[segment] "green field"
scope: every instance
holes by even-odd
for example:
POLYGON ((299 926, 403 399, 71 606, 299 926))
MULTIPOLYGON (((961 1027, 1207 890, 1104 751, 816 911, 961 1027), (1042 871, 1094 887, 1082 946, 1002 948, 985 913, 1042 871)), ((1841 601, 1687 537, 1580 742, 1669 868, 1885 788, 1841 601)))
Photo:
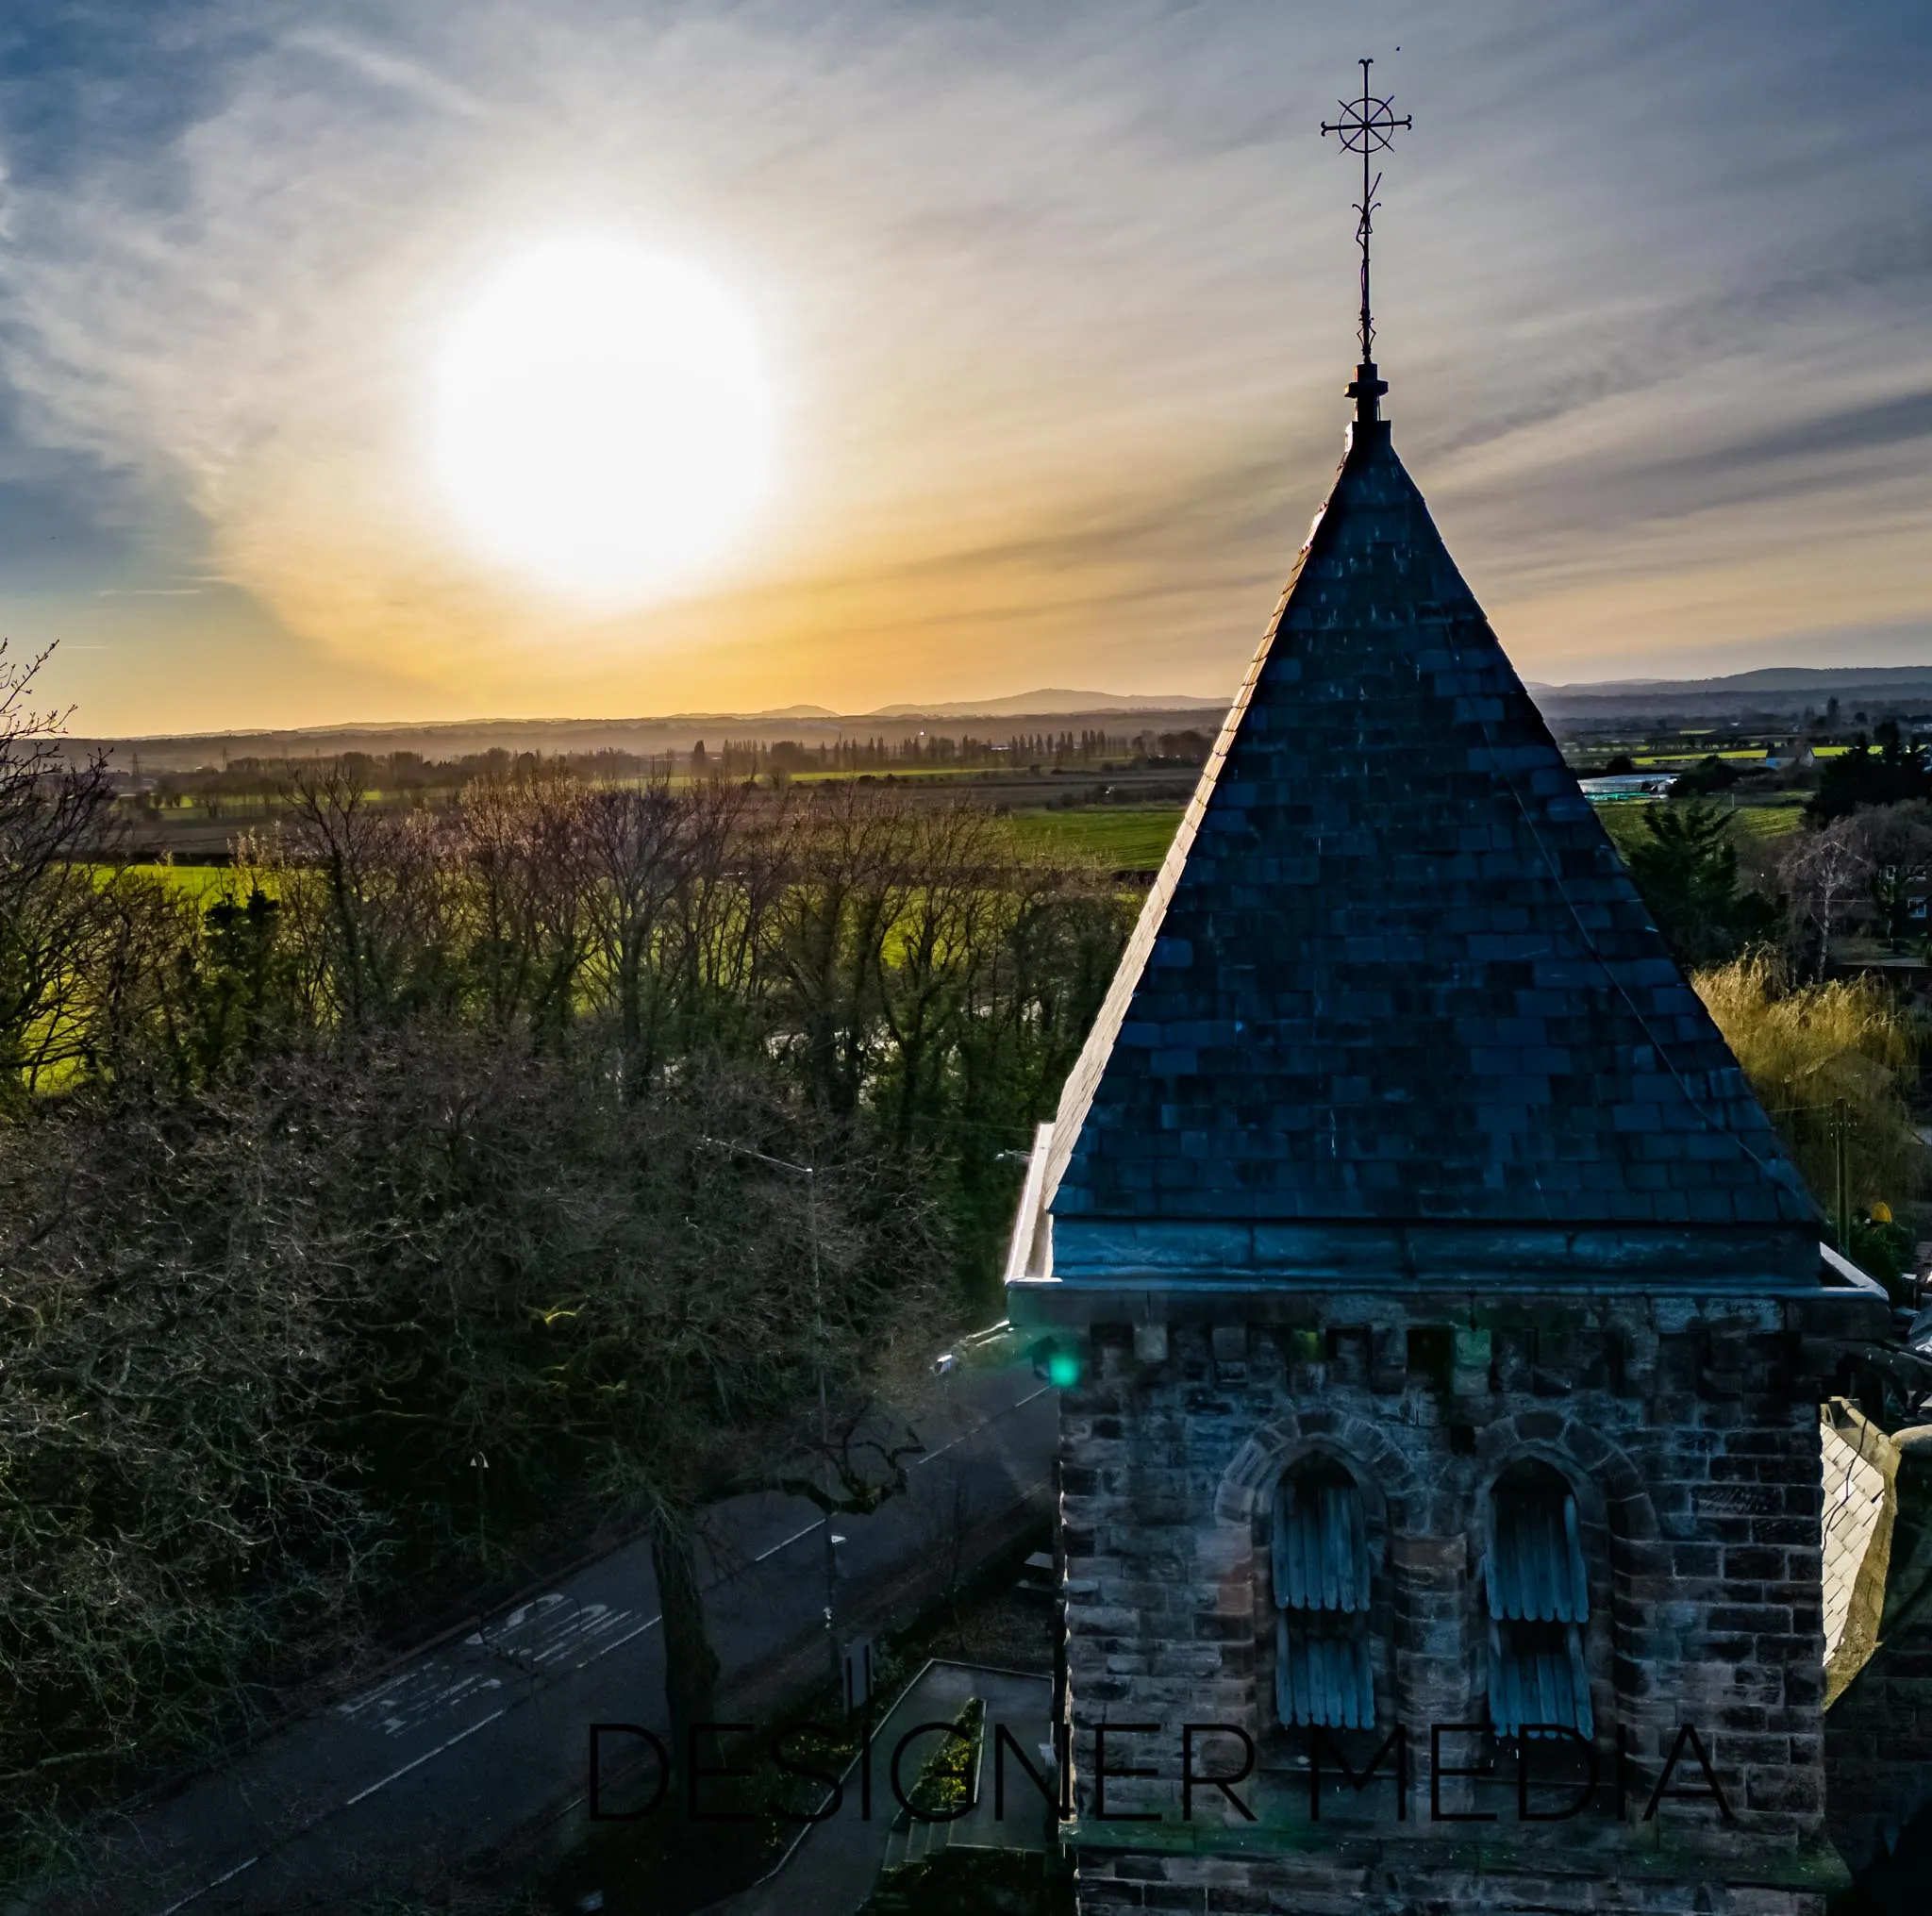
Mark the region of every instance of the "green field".
POLYGON ((242 879, 232 866, 169 863, 142 863, 126 867, 130 873, 162 881, 206 907, 217 903, 223 896, 232 893, 242 895, 242 879))
MULTIPOLYGON (((1010 814, 1010 824, 1023 849, 1050 858, 1066 857, 1088 860, 1116 873, 1158 871, 1185 808, 1176 805, 1018 808, 1010 814)), ((230 866, 142 863, 128 869, 164 881, 207 906, 239 891, 241 881, 230 866)), ((1803 824, 1802 803, 1795 799, 1784 804, 1738 806, 1731 813, 1734 832, 1741 839, 1776 839, 1798 831, 1803 824)), ((1647 802, 1598 807, 1597 813, 1613 841, 1624 851, 1641 838, 1647 802)))
POLYGON ((1761 763, 1766 756, 1763 748, 1724 749, 1705 753, 1692 750, 1641 754, 1634 757, 1632 762, 1641 768, 1690 766, 1701 762, 1707 757, 1727 761, 1761 763))
POLYGON ((1165 855, 1185 808, 1178 806, 1123 807, 1015 810, 1011 819, 1023 847, 1050 857, 1072 854, 1090 858, 1116 872, 1157 870, 1165 855))
MULTIPOLYGON (((1736 841, 1779 839, 1800 831, 1803 822, 1803 804, 1795 800, 1786 804, 1740 806, 1728 813, 1736 841)), ((1652 806, 1647 803, 1630 803, 1598 807, 1597 814, 1611 841, 1624 856, 1646 837, 1643 820, 1652 806)))
POLYGON ((1798 800, 1790 803, 1767 806, 1740 806, 1734 815, 1734 829, 1741 836, 1763 839, 1785 837, 1801 830, 1803 823, 1803 804, 1798 800))
POLYGON ((122 867, 97 865, 91 868, 102 875, 112 870, 125 870, 128 875, 158 881, 206 908, 231 895, 239 902, 245 902, 244 879, 231 865, 137 862, 122 867))
MULTIPOLYGON (((1024 847, 1051 857, 1070 854, 1095 861, 1116 872, 1153 872, 1158 868, 1180 819, 1182 807, 1099 807, 1088 808, 1016 810, 1011 819, 1024 847)), ((1801 801, 1738 807, 1730 813, 1733 832, 1740 839, 1775 840, 1799 831, 1804 819, 1801 801)), ((1622 852, 1641 838, 1646 803, 1599 807, 1598 816, 1622 852)))

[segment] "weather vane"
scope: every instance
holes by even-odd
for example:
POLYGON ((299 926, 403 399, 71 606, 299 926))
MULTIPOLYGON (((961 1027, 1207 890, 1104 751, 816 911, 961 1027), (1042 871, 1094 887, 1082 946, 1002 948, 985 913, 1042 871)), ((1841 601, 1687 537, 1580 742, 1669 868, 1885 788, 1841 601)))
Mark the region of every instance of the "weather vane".
POLYGON ((1370 286, 1370 251, 1372 222, 1381 177, 1379 170, 1371 175, 1372 155, 1391 146, 1393 131, 1412 127, 1411 118, 1392 114, 1392 97, 1375 97, 1369 89, 1372 58, 1361 58, 1362 91, 1359 100, 1338 102, 1342 117, 1334 123, 1323 122, 1322 133, 1339 135, 1342 150, 1362 155, 1363 189, 1358 207, 1357 241, 1361 251, 1359 326, 1361 359, 1357 380, 1346 390, 1357 402, 1357 418, 1377 418, 1377 401, 1388 386, 1377 378, 1373 355, 1374 333, 1370 286))

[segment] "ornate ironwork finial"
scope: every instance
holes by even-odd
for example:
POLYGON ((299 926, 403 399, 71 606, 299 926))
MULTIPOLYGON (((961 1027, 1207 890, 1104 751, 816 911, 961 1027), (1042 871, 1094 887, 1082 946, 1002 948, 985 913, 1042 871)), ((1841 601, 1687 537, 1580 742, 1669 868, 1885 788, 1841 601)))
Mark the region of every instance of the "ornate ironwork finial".
POLYGON ((1394 116, 1391 97, 1376 97, 1370 90, 1371 58, 1361 58, 1362 91, 1359 100, 1338 102, 1342 116, 1335 123, 1323 122, 1322 133, 1339 135, 1342 150, 1362 156, 1363 184, 1357 235, 1361 255, 1359 335, 1361 358, 1356 381, 1346 390, 1357 401, 1357 417, 1365 421, 1378 418, 1378 397, 1389 389, 1377 376, 1372 351, 1374 334, 1371 307, 1370 253, 1372 221, 1381 176, 1378 170, 1372 175, 1372 155, 1391 146, 1393 131, 1412 127, 1410 116, 1394 116))

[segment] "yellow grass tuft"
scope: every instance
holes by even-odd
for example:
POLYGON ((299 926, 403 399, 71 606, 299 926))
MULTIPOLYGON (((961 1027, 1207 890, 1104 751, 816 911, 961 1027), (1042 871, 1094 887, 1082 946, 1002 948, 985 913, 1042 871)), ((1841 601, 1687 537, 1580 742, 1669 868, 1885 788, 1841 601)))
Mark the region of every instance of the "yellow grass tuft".
POLYGON ((1916 1066, 1918 1043, 1910 1020, 1882 984, 1865 977, 1798 987, 1776 957, 1758 953, 1694 975, 1692 983, 1784 1138, 1816 1196, 1829 1209, 1836 1198, 1836 1126, 1841 1118, 1847 1128, 1849 1197, 1857 1208, 1909 1201, 1919 1195, 1927 1154, 1910 1120, 1903 1091, 1916 1066))

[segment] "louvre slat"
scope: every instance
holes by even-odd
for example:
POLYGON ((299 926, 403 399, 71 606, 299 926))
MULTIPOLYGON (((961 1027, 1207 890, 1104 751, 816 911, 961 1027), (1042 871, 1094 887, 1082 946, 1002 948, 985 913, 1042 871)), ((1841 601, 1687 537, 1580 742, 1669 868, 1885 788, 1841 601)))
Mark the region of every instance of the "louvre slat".
POLYGON ((1299 1647, 1284 1618, 1278 1622, 1277 1633, 1276 1691, 1277 1713, 1284 1723, 1298 1724, 1306 1720, 1296 1662, 1299 1647))
POLYGON ((1373 1675, 1366 1635, 1364 1631, 1352 1640, 1352 1658, 1355 1682, 1355 1727, 1367 1728, 1374 1726, 1375 1718, 1373 1675))
POLYGON ((1295 1622, 1293 1612, 1284 1612, 1277 1624, 1276 1710, 1284 1724, 1357 1728, 1373 1726, 1374 1719, 1373 1673, 1364 1622, 1337 1627, 1295 1622))
POLYGON ((1501 1624, 1492 1618, 1490 1627, 1490 1704, 1492 1724, 1500 1734, 1508 1735, 1519 1719, 1516 1706, 1513 1661, 1505 1655, 1500 1639, 1501 1624))
POLYGON ((1284 1482, 1279 1498, 1273 1555, 1276 1599, 1284 1608, 1315 1610, 1366 1611, 1371 1606, 1371 1588, 1365 1521, 1359 1490, 1352 1484, 1309 1484, 1291 1477, 1284 1482))
POLYGON ((1570 1724, 1585 1738, 1593 1737, 1593 1713, 1587 1668, 1584 1661, 1582 1629, 1574 1625, 1565 1632, 1574 1704, 1570 1724))
POLYGON ((1505 1493, 1497 1499, 1485 1574, 1490 1613, 1492 1618, 1582 1624, 1588 1618, 1588 1582, 1574 1496, 1541 1493, 1505 1493))
POLYGON ((1368 1559, 1365 1518, 1360 1493, 1352 1491, 1346 1498, 1348 1524, 1348 1546, 1351 1579, 1352 1599, 1349 1608, 1358 1611, 1367 1611, 1371 1603, 1370 1574, 1368 1559))
POLYGON ((1560 1656, 1546 1643, 1539 1645, 1536 1655, 1536 1692, 1533 1710, 1525 1713, 1525 1723, 1558 1724, 1567 1723, 1570 1712, 1566 1667, 1560 1656))
POLYGON ((1499 1735, 1517 1736, 1529 1724, 1573 1728, 1587 1738, 1594 1733, 1581 1628, 1575 1624, 1542 1624, 1524 1620, 1491 1621, 1490 1627, 1490 1701, 1491 1723, 1499 1735))
POLYGON ((1528 1512, 1531 1541, 1529 1551, 1533 1579, 1531 1613, 1540 1621, 1556 1621, 1557 1562, 1553 1545, 1555 1533, 1552 1519, 1555 1513, 1547 1503, 1538 1502, 1528 1512))
POLYGON ((1512 1614, 1521 1618, 1535 1619, 1540 1609, 1539 1570, 1540 1560, 1535 1539, 1534 1511, 1521 1501, 1513 1501, 1508 1507, 1508 1529, 1511 1541, 1510 1567, 1513 1579, 1513 1596, 1512 1614))
POLYGON ((1580 1524, 1574 1496, 1565 1496, 1563 1509, 1564 1540, 1569 1578, 1569 1603, 1565 1620, 1580 1624, 1588 1617, 1588 1582, 1580 1538, 1580 1524))
POLYGON ((1557 1546, 1557 1533, 1559 1513, 1548 1504, 1541 1501, 1531 1508, 1529 1558, 1531 1561, 1535 1601, 1533 1613, 1541 1621, 1556 1621, 1557 1612, 1557 1587, 1559 1561, 1557 1546))
POLYGON ((1320 1492, 1323 1518, 1324 1552, 1324 1607, 1339 1609, 1353 1609, 1347 1529, 1345 1496, 1337 1487, 1324 1486, 1320 1492))

